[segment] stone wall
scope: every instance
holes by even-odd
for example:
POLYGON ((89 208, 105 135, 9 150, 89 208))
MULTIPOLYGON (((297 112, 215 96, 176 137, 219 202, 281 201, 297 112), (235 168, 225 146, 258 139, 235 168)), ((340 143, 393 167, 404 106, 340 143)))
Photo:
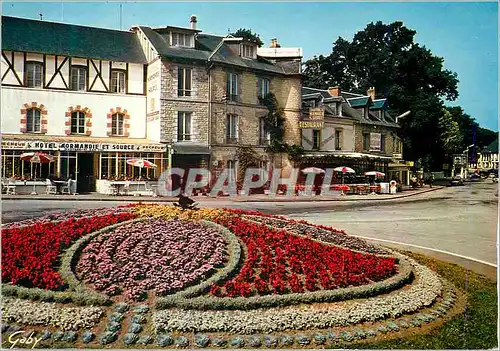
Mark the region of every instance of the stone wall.
POLYGON ((380 133, 385 136, 385 153, 381 153, 381 155, 390 156, 395 152, 393 142, 393 136, 397 136, 396 131, 392 128, 381 126, 377 126, 357 123, 355 126, 355 152, 367 152, 367 150, 363 150, 363 134, 368 133, 380 133))

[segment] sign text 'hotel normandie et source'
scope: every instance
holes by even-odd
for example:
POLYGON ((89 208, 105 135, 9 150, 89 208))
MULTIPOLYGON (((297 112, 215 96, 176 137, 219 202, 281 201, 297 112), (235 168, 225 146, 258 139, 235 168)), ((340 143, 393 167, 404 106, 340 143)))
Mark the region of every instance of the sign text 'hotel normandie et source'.
POLYGON ((69 151, 92 152, 118 152, 122 151, 135 152, 166 152, 166 145, 150 144, 124 144, 102 143, 65 142, 50 142, 26 140, 20 140, 14 141, 2 140, 2 149, 8 149, 32 151, 69 151))

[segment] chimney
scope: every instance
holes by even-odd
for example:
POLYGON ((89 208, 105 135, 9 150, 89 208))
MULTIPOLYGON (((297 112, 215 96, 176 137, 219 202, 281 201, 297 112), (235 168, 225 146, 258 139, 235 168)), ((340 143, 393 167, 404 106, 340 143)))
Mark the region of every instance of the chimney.
POLYGON ((331 96, 336 97, 342 96, 341 95, 341 91, 340 87, 329 87, 328 90, 331 96))
POLYGON ((277 38, 275 38, 271 39, 270 49, 271 48, 279 48, 281 47, 277 40, 277 38))
POLYGON ((194 30, 197 29, 196 26, 197 22, 197 18, 196 15, 191 15, 190 20, 190 28, 194 30))
POLYGON ((367 95, 371 97, 372 101, 375 100, 375 88, 373 87, 369 88, 367 91, 367 95))

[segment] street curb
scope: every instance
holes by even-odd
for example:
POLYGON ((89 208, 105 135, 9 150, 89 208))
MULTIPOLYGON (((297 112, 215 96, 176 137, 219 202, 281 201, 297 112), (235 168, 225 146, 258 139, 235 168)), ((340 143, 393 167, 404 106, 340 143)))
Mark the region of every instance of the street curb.
MULTIPOLYGON (((247 202, 276 203, 299 202, 344 202, 379 201, 387 201, 401 199, 427 193, 445 188, 446 187, 434 187, 429 189, 424 190, 409 194, 405 194, 382 198, 375 196, 368 198, 321 198, 321 196, 302 198, 298 197, 290 198, 278 198, 274 197, 254 199, 248 198, 216 197, 212 197, 196 196, 191 198, 197 200, 200 204, 207 200, 226 200, 245 203, 247 202)), ((22 197, 9 195, 9 196, 2 195, 1 200, 21 200, 58 201, 101 201, 124 202, 148 202, 169 203, 176 202, 178 198, 148 197, 106 197, 84 198, 70 195, 61 197, 51 196, 43 196, 39 197, 29 196, 22 197)))

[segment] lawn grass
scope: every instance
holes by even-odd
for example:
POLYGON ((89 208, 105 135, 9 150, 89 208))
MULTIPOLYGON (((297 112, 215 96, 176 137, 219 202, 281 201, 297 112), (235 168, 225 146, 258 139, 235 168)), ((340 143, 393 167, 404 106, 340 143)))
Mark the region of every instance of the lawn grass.
POLYGON ((381 349, 489 349, 497 347, 497 313, 498 309, 497 298, 497 287, 496 282, 457 265, 448 263, 410 252, 403 253, 434 270, 467 294, 467 304, 464 312, 454 317, 439 328, 434 329, 428 334, 409 336, 405 338, 366 343, 351 344, 343 346, 348 348, 381 349))

